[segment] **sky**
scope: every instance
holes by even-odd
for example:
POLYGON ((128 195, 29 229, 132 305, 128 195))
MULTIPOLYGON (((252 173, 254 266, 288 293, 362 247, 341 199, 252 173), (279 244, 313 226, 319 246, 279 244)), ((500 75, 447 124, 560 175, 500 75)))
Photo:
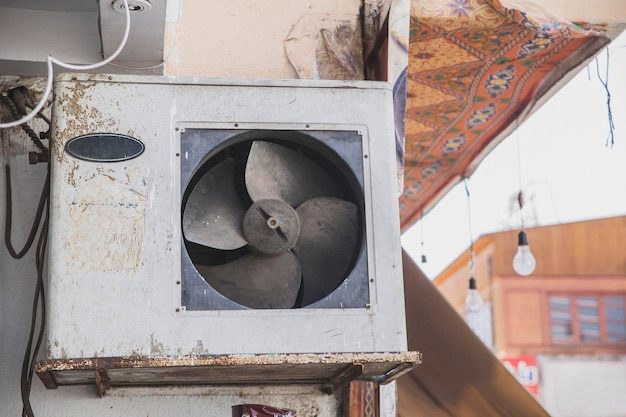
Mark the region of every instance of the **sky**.
POLYGON ((420 220, 402 235, 402 246, 429 278, 433 279, 468 248, 481 235, 520 227, 520 211, 510 214, 511 200, 517 196, 521 185, 524 195, 525 227, 531 227, 626 215, 626 33, 623 33, 608 46, 608 85, 614 129, 614 144, 610 146, 610 133, 606 90, 600 79, 607 82, 607 55, 605 49, 581 71, 487 155, 467 181, 469 193, 469 205, 464 183, 460 183, 449 192, 420 220), (426 254, 427 262, 421 263, 421 254, 426 254))

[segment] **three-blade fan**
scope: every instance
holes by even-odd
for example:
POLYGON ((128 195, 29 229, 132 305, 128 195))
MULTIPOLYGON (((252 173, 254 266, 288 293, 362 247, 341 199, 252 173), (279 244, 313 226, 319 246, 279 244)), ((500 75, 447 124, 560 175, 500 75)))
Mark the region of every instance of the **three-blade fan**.
POLYGON ((190 192, 183 211, 183 232, 186 240, 214 250, 231 251, 248 247, 246 254, 230 262, 210 266, 196 264, 197 270, 212 287, 226 297, 246 307, 279 309, 305 306, 320 300, 334 290, 343 280, 348 272, 357 243, 359 219, 357 206, 344 198, 337 182, 318 164, 301 153, 286 146, 258 139, 252 143, 245 162, 245 188, 252 202, 251 206, 245 207, 235 186, 236 159, 227 157, 207 171, 198 181, 190 192))

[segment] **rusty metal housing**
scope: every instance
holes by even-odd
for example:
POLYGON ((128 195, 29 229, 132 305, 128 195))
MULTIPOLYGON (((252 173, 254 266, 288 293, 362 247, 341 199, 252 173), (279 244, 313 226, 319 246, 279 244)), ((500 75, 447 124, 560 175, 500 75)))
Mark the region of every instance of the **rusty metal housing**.
MULTIPOLYGON (((88 363, 124 365, 127 357, 153 367, 161 360, 170 365, 178 360, 208 359, 228 355, 257 355, 360 354, 359 367, 373 354, 390 353, 388 365, 374 367, 391 376, 402 362, 414 366, 419 360, 413 356, 405 361, 393 355, 406 353, 406 342, 392 97, 392 91, 388 83, 359 81, 204 80, 172 77, 137 77, 79 74, 63 74, 56 78, 51 147, 51 186, 47 340, 46 357, 37 370, 43 378, 54 374, 54 385, 73 380, 88 363), (363 247, 360 264, 364 275, 365 297, 356 304, 342 306, 341 291, 349 297, 351 293, 340 285, 330 296, 334 300, 301 308, 188 309, 185 303, 183 283, 185 272, 181 214, 181 164, 193 149, 181 148, 181 135, 190 129, 243 132, 251 130, 321 132, 330 137, 347 132, 360 139, 358 159, 361 166, 363 222, 363 247), (101 162, 75 158, 66 152, 65 144, 73 138, 94 133, 115 133, 138 139, 146 148, 136 158, 115 162, 101 162)), ((127 383, 154 384, 164 374, 129 365, 127 383), (145 381, 146 375, 154 375, 155 381, 145 381)), ((77 378, 81 383, 94 383, 94 373, 87 378, 77 378)), ((176 372, 198 372, 186 365, 176 372)), ((306 366, 325 368, 314 361, 306 366)))

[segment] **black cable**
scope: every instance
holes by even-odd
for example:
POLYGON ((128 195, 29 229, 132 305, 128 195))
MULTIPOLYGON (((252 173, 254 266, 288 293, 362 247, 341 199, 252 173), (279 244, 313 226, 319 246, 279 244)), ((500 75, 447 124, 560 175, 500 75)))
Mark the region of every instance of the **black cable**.
MULTIPOLYGON (((28 135, 39 150, 46 152, 47 148, 41 141, 39 137, 35 131, 26 123, 22 123, 20 126, 24 132, 28 134, 28 135)), ((0 97, 1 101, 6 104, 15 120, 19 120, 21 116, 15 105, 11 99, 7 96, 3 94, 0 97)))
POLYGON ((30 395, 35 363, 43 340, 45 325, 45 298, 43 277, 45 253, 47 243, 48 225, 49 214, 47 209, 49 205, 49 169, 46 176, 33 223, 24 247, 19 251, 15 250, 11 241, 13 208, 12 195, 12 186, 10 165, 7 161, 5 168, 6 201, 5 222, 5 244, 10 255, 17 260, 24 257, 31 247, 43 220, 43 225, 40 232, 35 255, 35 261, 37 273, 36 287, 33 301, 31 323, 28 341, 23 360, 21 379, 22 417, 35 417, 30 403, 30 395), (33 347, 38 311, 40 315, 38 336, 33 347))
MULTIPOLYGON (((37 114, 38 117, 45 121, 48 125, 49 126, 51 125, 51 121, 43 112, 43 110, 40 110, 37 114)), ((33 104, 27 103, 26 106, 28 109, 32 111, 34 108, 33 104)))
POLYGON ((31 323, 27 345, 23 360, 21 376, 21 395, 23 407, 22 412, 22 417, 35 417, 30 402, 30 396, 36 360, 42 343, 45 329, 46 311, 44 284, 43 276, 47 241, 49 214, 47 209, 39 237, 36 252, 36 257, 37 279, 35 293, 33 300, 31 323), (39 311, 39 331, 33 348, 33 341, 37 320, 37 314, 39 311))
POLYGON ((6 197, 6 209, 5 214, 6 218, 5 223, 5 244, 10 255, 15 259, 20 259, 28 252, 33 242, 39 227, 48 196, 49 192, 49 173, 47 174, 41 194, 32 227, 26 242, 23 248, 19 252, 15 250, 11 241, 12 227, 12 190, 11 181, 10 166, 8 163, 5 167, 5 180, 7 196, 6 197))
MULTIPOLYGON (((35 259, 37 274, 35 293, 33 300, 31 322, 28 341, 23 360, 21 378, 21 394, 23 406, 22 417, 35 417, 30 402, 30 396, 35 364, 43 339, 45 327, 46 313, 44 283, 43 277, 48 233, 49 214, 48 210, 43 213, 43 208, 48 208, 49 174, 47 174, 45 184, 40 198, 40 202, 27 244, 19 254, 15 253, 10 243, 10 227, 11 203, 7 203, 7 218, 8 230, 7 247, 14 258, 18 259, 24 256, 30 248, 35 234, 39 228, 43 215, 43 222, 36 249, 35 259), (39 330, 37 338, 33 348, 33 342, 37 321, 39 311, 39 330)), ((7 183, 9 193, 6 200, 10 201, 10 168, 7 163, 7 183)))
MULTIPOLYGON (((20 381, 20 389, 22 401, 22 417, 35 417, 30 402, 30 396, 36 361, 44 338, 46 315, 46 309, 44 283, 44 271, 49 219, 49 201, 50 179, 49 166, 36 210, 34 220, 26 242, 21 250, 16 251, 11 241, 13 207, 10 163, 7 155, 7 162, 5 168, 6 203, 5 220, 5 244, 10 255, 16 259, 20 259, 28 253, 41 226, 35 254, 35 262, 37 274, 36 283, 32 306, 31 322, 28 341, 24 355, 20 381), (37 326, 39 322, 39 329, 36 340, 33 345, 37 326)), ((20 126, 30 137, 36 146, 44 153, 48 150, 39 139, 35 131, 25 123, 20 126)), ((7 95, 2 95, 0 99, 5 103, 17 121, 20 116, 15 104, 7 95)), ((49 124, 48 120, 41 114, 42 118, 49 124)))

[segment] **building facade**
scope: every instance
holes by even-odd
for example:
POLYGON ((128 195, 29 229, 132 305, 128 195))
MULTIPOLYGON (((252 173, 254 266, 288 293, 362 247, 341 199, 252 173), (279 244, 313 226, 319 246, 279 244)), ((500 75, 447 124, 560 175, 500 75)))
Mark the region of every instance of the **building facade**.
POLYGON ((626 389, 626 256, 622 244, 626 239, 626 216, 526 229, 529 245, 536 260, 536 270, 529 276, 516 275, 512 267, 512 261, 517 249, 517 230, 484 235, 474 244, 476 260, 475 275, 478 289, 484 301, 482 311, 466 314, 464 306, 469 277, 469 252, 464 253, 433 281, 446 298, 467 321, 477 334, 555 417, 626 416, 626 404, 622 396, 626 389))

